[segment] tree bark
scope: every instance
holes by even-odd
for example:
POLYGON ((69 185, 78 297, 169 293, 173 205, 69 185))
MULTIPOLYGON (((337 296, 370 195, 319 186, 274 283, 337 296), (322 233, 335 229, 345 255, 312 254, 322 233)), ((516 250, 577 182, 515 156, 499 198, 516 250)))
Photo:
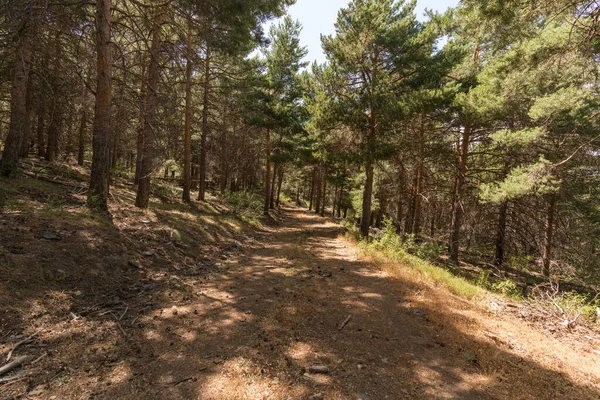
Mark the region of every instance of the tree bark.
MULTIPOLYGON (((110 165, 110 142, 112 87, 111 78, 112 74, 111 33, 111 0, 96 0, 96 20, 97 78, 95 109, 93 125, 91 178, 87 201, 89 207, 101 210, 107 210, 109 187, 110 165)), ((82 120, 82 131, 85 124, 85 111, 82 120)))
POLYGON ((323 179, 322 200, 321 211, 320 215, 324 217, 326 209, 327 201, 327 171, 326 169, 323 175, 323 179))
POLYGON ((309 195, 309 211, 312 211, 313 207, 315 187, 316 177, 316 172, 314 168, 313 167, 311 181, 311 185, 309 195))
MULTIPOLYGON (((24 128, 23 133, 23 137, 21 143, 21 151, 20 157, 24 158, 28 157, 31 144, 31 139, 32 123, 31 125, 33 96, 32 90, 31 67, 30 69, 28 78, 26 100, 26 112, 24 128)), ((31 60, 31 65, 33 62, 31 60)))
POLYGON ((546 215, 544 234, 544 243, 542 251, 542 256, 543 274, 545 277, 549 277, 550 273, 551 255, 553 244, 554 219, 556 206, 557 196, 556 194, 551 194, 548 199, 546 215))
POLYGON ((206 183, 206 145, 208 133, 209 104, 210 98, 210 79, 211 57, 211 52, 207 45, 206 52, 204 84, 202 121, 200 151, 200 176, 198 200, 205 201, 206 183))
POLYGON ((418 155, 419 159, 417 167, 414 204, 413 225, 411 230, 413 234, 418 236, 421 232, 421 220, 422 198, 423 185, 424 165, 424 142, 425 130, 423 113, 420 116, 420 126, 418 132, 418 155))
POLYGON ((154 136, 154 132, 156 128, 156 112, 158 96, 157 92, 160 66, 159 61, 159 53, 161 38, 161 32, 163 19, 162 10, 157 8, 154 12, 154 19, 152 29, 152 39, 150 53, 150 62, 148 70, 148 74, 146 96, 144 110, 143 139, 142 146, 142 155, 140 165, 139 182, 137 192, 135 206, 141 208, 148 208, 151 188, 151 176, 153 168, 154 136))
POLYGON ((274 209, 275 207, 275 202, 276 182, 276 178, 278 174, 279 165, 276 163, 274 163, 272 176, 271 187, 270 197, 269 204, 270 209, 274 209))
POLYGON ((265 134, 266 142, 266 161, 265 184, 265 190, 264 211, 264 215, 269 215, 270 195, 270 186, 271 162, 271 134, 270 129, 267 129, 265 134))
POLYGON ((282 184, 284 173, 284 169, 282 164, 279 168, 278 180, 277 191, 276 202, 276 206, 279 207, 280 203, 280 198, 282 186, 282 184))
POLYGON ((191 131, 192 109, 192 75, 193 71, 192 66, 192 23, 191 18, 188 18, 187 24, 186 41, 186 69, 185 92, 185 114, 184 137, 184 167, 183 194, 182 199, 186 202, 191 202, 191 194, 190 196, 192 175, 191 166, 192 151, 191 146, 191 131))
POLYGON ((32 52, 31 48, 32 44, 32 40, 31 36, 32 32, 31 21, 26 20, 20 36, 16 45, 14 64, 12 75, 10 122, 9 131, 5 142, 1 160, 0 161, 0 174, 7 177, 13 175, 16 171, 19 158, 25 129, 27 114, 27 93, 28 81, 30 73, 32 52))
POLYGON ((373 163, 370 159, 366 162, 365 167, 366 175, 364 193, 363 191, 362 212, 360 226, 360 230, 362 235, 366 238, 368 238, 369 232, 371 212, 372 195, 373 191, 374 173, 374 167, 373 163))
POLYGON ((461 203, 464 189, 464 185, 466 178, 468 153, 471 135, 471 127, 468 119, 465 116, 464 128, 460 148, 457 172, 455 182, 455 188, 453 198, 449 246, 450 260, 458 265, 459 257, 460 230, 461 228, 463 209, 461 203))

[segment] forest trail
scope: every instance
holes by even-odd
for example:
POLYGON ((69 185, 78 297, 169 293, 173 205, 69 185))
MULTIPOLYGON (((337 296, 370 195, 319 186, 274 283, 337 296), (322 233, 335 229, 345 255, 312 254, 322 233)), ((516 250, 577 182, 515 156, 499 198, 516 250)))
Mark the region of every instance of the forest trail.
MULTIPOLYGON (((506 343, 503 339, 483 340, 475 333, 481 328, 465 301, 435 296, 436 289, 415 286, 392 277, 370 264, 357 259, 356 248, 339 237, 344 229, 332 221, 298 209, 287 209, 281 225, 268 228, 259 241, 245 244, 246 250, 223 263, 220 270, 198 283, 199 301, 172 309, 157 310, 141 319, 146 329, 135 336, 146 361, 119 367, 130 377, 97 394, 97 398, 151 399, 159 391, 161 398, 184 399, 438 399, 598 398, 597 388, 576 383, 563 373, 547 368, 519 354, 533 353, 535 349, 522 350, 529 344, 506 343), (327 366, 327 374, 310 372, 310 366, 327 366), (340 329, 349 315, 351 319, 340 329), (428 296, 429 302, 419 301, 428 296)), ((574 362, 584 366, 585 361, 580 354, 574 362)), ((570 362, 561 365, 568 370, 570 362)))

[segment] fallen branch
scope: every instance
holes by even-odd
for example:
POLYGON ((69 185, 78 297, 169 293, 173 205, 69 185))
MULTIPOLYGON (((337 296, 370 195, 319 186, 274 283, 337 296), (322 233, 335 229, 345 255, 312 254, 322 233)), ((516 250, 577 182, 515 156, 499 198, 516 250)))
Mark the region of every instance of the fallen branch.
POLYGON ((26 355, 27 356, 22 356, 9 363, 4 365, 5 366, 0 367, 0 376, 1 376, 7 373, 20 366, 30 358, 30 356, 26 355))
POLYGON ((342 323, 339 327, 338 330, 340 330, 340 331, 347 325, 351 318, 351 315, 348 315, 348 316, 342 323))
POLYGON ((28 343, 32 341, 33 337, 34 337, 40 332, 36 332, 24 339, 19 342, 17 342, 9 352, 6 359, 6 362, 10 361, 11 358, 13 353, 20 345, 28 343))

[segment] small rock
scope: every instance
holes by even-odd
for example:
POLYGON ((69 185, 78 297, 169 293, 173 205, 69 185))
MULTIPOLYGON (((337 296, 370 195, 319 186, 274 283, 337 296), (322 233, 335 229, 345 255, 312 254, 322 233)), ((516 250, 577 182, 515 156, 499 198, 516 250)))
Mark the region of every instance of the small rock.
POLYGON ((61 237, 53 233, 49 232, 45 232, 42 236, 43 239, 53 241, 57 241, 61 240, 61 237))
POLYGON ((309 397, 309 400, 312 400, 323 399, 323 394, 321 393, 317 393, 309 397))
POLYGON ((172 314, 174 315, 178 315, 178 310, 176 306, 173 306, 171 310, 172 310, 172 314))
POLYGON ((143 268, 142 264, 136 259, 130 259, 128 263, 129 263, 129 265, 136 268, 141 269, 143 268))
POLYGON ((74 292, 74 295, 77 296, 81 296, 82 294, 83 293, 79 290, 78 290, 74 292))
POLYGON ((364 365, 362 364, 358 364, 357 367, 360 371, 361 370, 364 368, 364 365))
POLYGON ((425 312, 424 311, 419 309, 415 309, 414 311, 415 315, 420 316, 424 316, 425 314, 425 312))
POLYGON ((142 256, 143 255, 147 257, 150 257, 154 255, 154 252, 150 251, 144 251, 146 252, 142 252, 142 256))
POLYGON ((356 393, 357 399, 360 400, 370 400, 370 397, 363 393, 356 393))

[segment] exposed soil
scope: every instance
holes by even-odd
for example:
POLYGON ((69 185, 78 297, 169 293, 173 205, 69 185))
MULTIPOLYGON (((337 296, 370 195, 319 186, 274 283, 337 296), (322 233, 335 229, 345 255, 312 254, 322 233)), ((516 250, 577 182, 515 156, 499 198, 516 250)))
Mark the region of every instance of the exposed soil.
MULTIPOLYGON (((16 348, 13 358, 29 353, 37 362, 24 365, 22 380, 0 384, 0 398, 59 399, 405 399, 598 399, 600 395, 600 356, 597 342, 566 341, 547 336, 509 314, 487 310, 481 302, 469 302, 407 274, 392 274, 386 266, 357 258, 356 247, 339 237, 343 230, 337 223, 299 209, 286 209, 278 215, 280 221, 260 230, 237 226, 233 218, 228 233, 217 221, 228 216, 224 210, 186 209, 174 205, 145 213, 117 204, 111 206, 114 219, 110 223, 82 211, 82 199, 71 191, 72 199, 61 199, 62 217, 53 219, 42 211, 16 212, 16 204, 1 215, 0 282, 0 366, 14 343, 38 331, 32 342, 16 348), (311 373, 312 366, 327 366, 327 373, 311 373), (60 239, 43 238, 48 232, 60 239)), ((25 198, 36 198, 32 188, 25 198)))

